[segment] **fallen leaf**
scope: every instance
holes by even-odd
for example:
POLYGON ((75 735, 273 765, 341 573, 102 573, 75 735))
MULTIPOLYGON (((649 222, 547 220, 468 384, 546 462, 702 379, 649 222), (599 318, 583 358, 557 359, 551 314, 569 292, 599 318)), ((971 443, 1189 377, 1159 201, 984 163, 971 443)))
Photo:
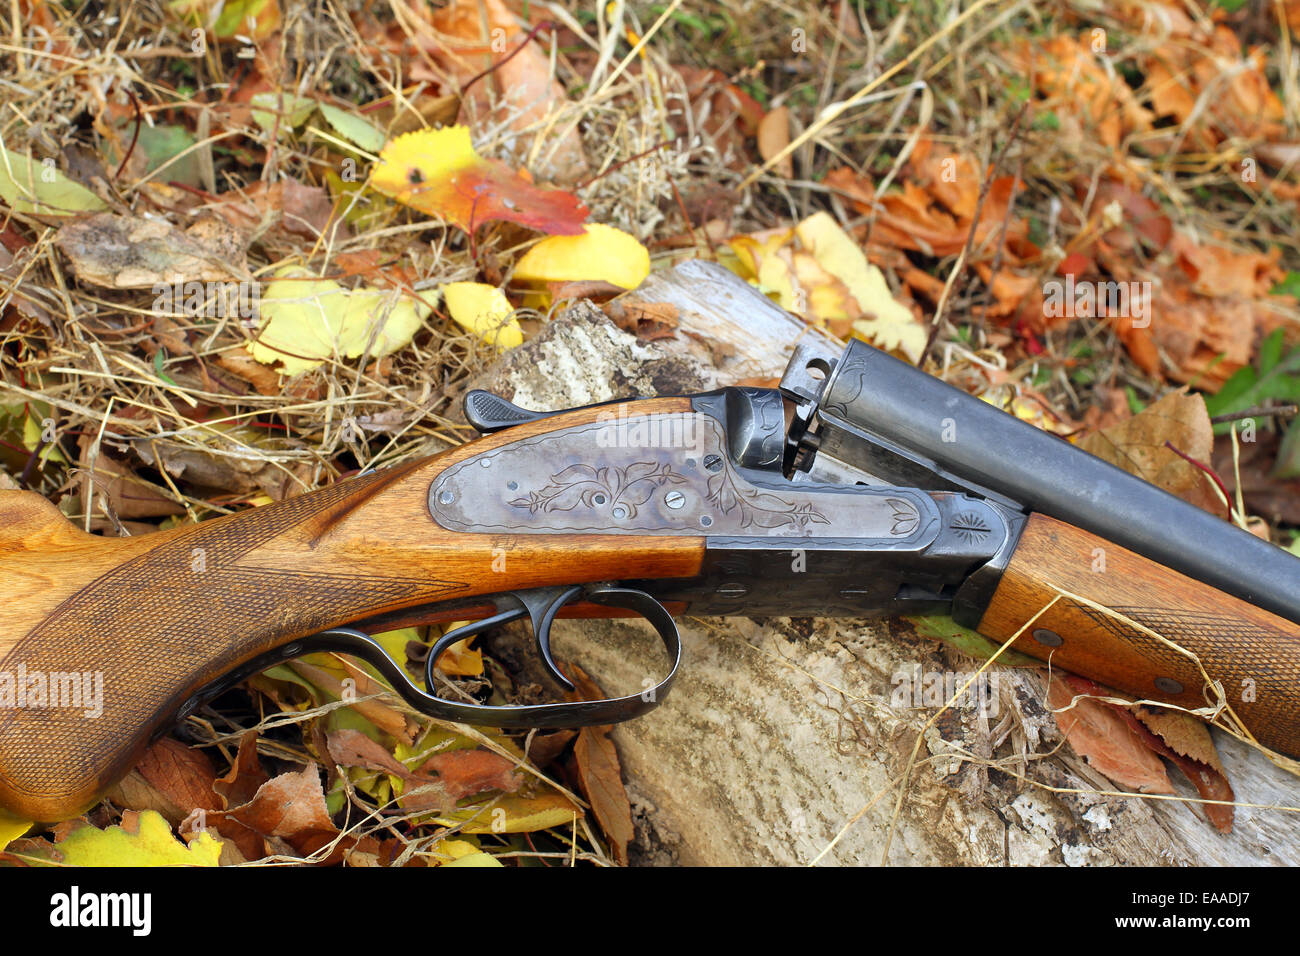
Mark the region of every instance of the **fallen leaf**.
POLYGON ((648 250, 632 236, 614 227, 593 223, 585 226, 579 235, 555 236, 541 240, 525 253, 516 266, 513 277, 518 281, 538 283, 595 280, 605 281, 624 289, 637 288, 650 272, 650 259, 648 250))
POLYGON ((275 128, 282 135, 289 134, 294 128, 303 125, 319 105, 316 101, 306 97, 279 91, 254 94, 250 100, 251 116, 254 122, 269 134, 275 128))
POLYGON ((1048 702, 1064 735, 1074 750, 1099 772, 1118 783, 1144 793, 1172 794, 1174 790, 1163 764, 1134 728, 1111 707, 1086 695, 1103 695, 1105 691, 1090 682, 1079 685, 1071 675, 1063 679, 1058 675, 1048 685, 1048 702))
POLYGON ((304 269, 285 267, 263 290, 260 305, 260 324, 255 338, 247 347, 253 358, 268 365, 279 362, 284 375, 295 375, 323 364, 328 359, 339 357, 355 358, 365 353, 376 359, 406 347, 433 307, 395 291, 361 286, 350 290, 331 280, 313 279, 304 269))
POLYGON ((0 197, 12 211, 23 214, 58 215, 63 216, 86 212, 96 212, 106 208, 105 202, 89 190, 68 178, 58 170, 52 157, 37 161, 25 154, 12 151, 0 145, 0 197))
POLYGON ((213 787, 217 779, 211 762, 201 750, 189 747, 173 738, 165 737, 157 741, 146 751, 128 776, 119 785, 116 791, 123 804, 133 810, 156 810, 175 826, 197 809, 220 810, 221 802, 213 787))
POLYGON ((218 866, 222 845, 209 834, 202 833, 187 846, 176 838, 166 820, 158 813, 151 811, 139 813, 129 810, 123 813, 121 825, 100 829, 87 824, 75 826, 61 839, 53 843, 38 838, 11 842, 5 853, 34 866, 133 867, 218 866))
POLYGON ((257 791, 269 778, 260 763, 257 752, 258 733, 254 730, 248 730, 241 736, 234 763, 226 775, 214 781, 213 789, 223 800, 226 809, 247 803, 257 791))
MULTIPOLYGON (((767 113, 759 123, 757 133, 757 143, 760 156, 766 161, 779 154, 790 142, 790 117, 788 108, 783 105, 767 113)), ((794 178, 793 156, 787 154, 775 167, 777 174, 786 179, 794 178)))
POLYGON ((535 153, 534 169, 550 181, 571 182, 584 178, 589 172, 581 137, 574 123, 549 123, 549 117, 569 104, 565 89, 552 74, 550 58, 541 42, 529 41, 517 18, 502 0, 455 0, 434 12, 431 22, 435 35, 428 40, 428 48, 461 90, 476 77, 482 77, 463 98, 460 110, 467 120, 483 121, 489 116, 505 115, 508 128, 518 133, 514 154, 520 159, 535 153), (532 149, 534 142, 539 142, 541 149, 532 149))
POLYGON ((1218 516, 1225 515, 1225 508, 1208 475, 1167 447, 1166 441, 1185 454, 1208 466, 1213 452, 1213 430, 1202 395, 1182 390, 1171 392, 1132 417, 1080 438, 1077 443, 1078 447, 1218 516))
MULTIPOLYGON (((318 767, 313 763, 307 763, 300 771, 281 774, 262 784, 248 802, 224 811, 196 811, 182 826, 182 832, 189 832, 191 824, 202 833, 200 823, 226 835, 228 830, 241 828, 251 831, 264 841, 273 837, 285 841, 301 854, 308 855, 333 841, 339 834, 327 810, 318 767)), ((262 854, 244 854, 252 860, 262 854)))
POLYGON ((861 317, 852 322, 853 335, 888 351, 902 352, 913 364, 919 360, 927 339, 926 329, 918 323, 911 310, 894 299, 883 273, 869 262, 861 249, 825 211, 816 213, 799 223, 795 231, 800 240, 824 269, 843 283, 853 297, 861 317))
POLYGON ((1231 832, 1235 814, 1233 806, 1226 804, 1234 800, 1234 794, 1206 724, 1195 716, 1177 711, 1138 707, 1130 717, 1145 726, 1151 737, 1148 743, 1154 751, 1175 763, 1204 799, 1223 802, 1201 804, 1212 825, 1222 833, 1231 832))
POLYGON ((379 152, 385 143, 384 133, 359 115, 322 102, 318 104, 322 114, 331 127, 343 138, 369 152, 379 152))
POLYGON ((219 282, 236 281, 247 274, 245 258, 247 240, 221 219, 208 217, 183 231, 162 220, 103 213, 65 223, 58 231, 55 242, 80 280, 113 289, 147 288, 183 283, 190 280, 219 282))
MULTIPOLYGON (((578 779, 601 829, 608 839, 616 861, 625 867, 628 861, 627 847, 635 835, 631 817, 631 807, 622 778, 621 766, 614 742, 609 738, 609 726, 581 727, 574 748, 578 779)), ((560 669, 571 678, 577 690, 565 694, 569 701, 602 700, 606 696, 595 682, 577 665, 565 662, 560 669)))
POLYGON ((582 811, 561 793, 549 791, 533 797, 524 797, 517 794, 509 794, 494 801, 490 807, 470 807, 439 815, 435 821, 444 826, 460 826, 461 832, 470 834, 534 832, 572 823, 576 817, 582 817, 582 811), (501 810, 500 816, 495 815, 495 810, 501 810))
POLYGON ((4 850, 12 841, 21 837, 33 826, 32 822, 14 818, 0 811, 0 851, 4 850))
POLYGON ((505 351, 521 344, 523 340, 522 330, 514 318, 514 308, 500 288, 477 282, 454 282, 442 287, 447 312, 456 323, 500 351, 505 351))
POLYGON ((488 221, 505 220, 556 235, 581 235, 588 210, 577 197, 561 190, 540 188, 499 161, 478 157, 472 146, 468 126, 454 126, 436 130, 423 130, 400 136, 386 144, 369 182, 376 190, 420 211, 453 223, 468 232, 488 221))

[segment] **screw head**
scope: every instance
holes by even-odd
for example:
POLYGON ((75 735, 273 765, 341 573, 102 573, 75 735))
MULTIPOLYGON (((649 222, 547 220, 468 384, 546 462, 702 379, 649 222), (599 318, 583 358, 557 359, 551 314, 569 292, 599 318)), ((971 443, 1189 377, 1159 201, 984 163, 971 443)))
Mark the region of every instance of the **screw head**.
POLYGON ((454 502, 455 498, 454 493, 449 490, 444 490, 439 493, 438 500, 440 504, 448 505, 454 502))
POLYGON ((1037 628, 1032 633, 1033 638, 1041 644, 1050 647, 1060 647, 1063 643, 1063 639, 1059 634, 1052 630, 1045 628, 1037 628))
POLYGON ((615 505, 611 511, 612 516, 617 519, 621 519, 627 517, 628 512, 625 506, 621 505, 615 505))
POLYGON ((703 461, 704 467, 711 472, 718 472, 722 467, 723 462, 720 456, 715 454, 708 454, 703 461))
POLYGON ((686 500, 684 494, 678 491, 670 491, 665 496, 664 502, 668 508, 676 510, 682 508, 686 500))
POLYGON ((1176 695, 1183 693, 1184 689, 1183 684, 1176 680, 1166 677, 1159 677, 1154 680, 1154 684, 1155 688, 1165 694, 1176 695))
POLYGON ((716 593, 720 596, 730 598, 741 598, 745 596, 749 593, 749 588, 745 585, 739 582, 727 582, 718 586, 716 593))

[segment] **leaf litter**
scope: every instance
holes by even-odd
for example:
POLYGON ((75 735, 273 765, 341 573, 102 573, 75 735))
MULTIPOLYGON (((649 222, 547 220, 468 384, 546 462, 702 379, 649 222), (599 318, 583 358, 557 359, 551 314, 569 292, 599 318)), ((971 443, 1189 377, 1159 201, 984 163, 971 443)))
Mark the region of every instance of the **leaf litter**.
MULTIPOLYGON (((450 409, 462 385, 496 354, 533 334, 544 311, 565 298, 596 297, 622 326, 647 339, 675 335, 675 313, 619 303, 618 292, 687 257, 718 259, 810 324, 887 349, 1220 515, 1233 508, 1197 461, 1268 521, 1261 531, 1294 546, 1298 427, 1281 408, 1299 396, 1296 102, 1276 38, 1225 6, 1193 18, 1182 4, 1051 5, 1030 19, 1022 3, 1002 22, 980 4, 963 14, 989 33, 957 57, 957 26, 927 9, 885 4, 871 23, 840 3, 805 11, 774 3, 722 0, 694 18, 650 18, 634 3, 587 14, 576 5, 467 0, 377 8, 353 2, 318 20, 274 0, 174 2, 147 27, 128 18, 112 64, 104 57, 110 21, 82 21, 45 0, 21 0, 4 13, 21 92, 0 136, 0 325, 4 332, 0 465, 91 531, 139 534, 298 494, 368 468, 430 453, 470 437, 450 409), (253 309, 208 284, 257 283, 253 309), (1112 307, 1117 287, 1132 289, 1146 315, 1112 307), (815 34, 805 51, 789 50, 793 26, 815 34)), ((377 865, 476 865, 503 860, 625 862, 633 840, 615 747, 598 729, 567 735, 523 739, 438 725, 396 703, 367 669, 326 655, 282 665, 254 678, 153 746, 108 800, 82 820, 41 834, 6 827, 7 862, 89 859, 202 865, 279 860, 377 865)), ((1191 725, 1146 710, 1124 720, 1138 761, 1167 760, 1203 776, 1217 761, 1191 725)), ((460 648, 443 666, 495 695, 520 692, 483 651, 460 648)), ((397 659, 418 662, 440 625, 385 636, 397 659)), ((1300 27, 1300 4, 1277 7, 1300 27)))

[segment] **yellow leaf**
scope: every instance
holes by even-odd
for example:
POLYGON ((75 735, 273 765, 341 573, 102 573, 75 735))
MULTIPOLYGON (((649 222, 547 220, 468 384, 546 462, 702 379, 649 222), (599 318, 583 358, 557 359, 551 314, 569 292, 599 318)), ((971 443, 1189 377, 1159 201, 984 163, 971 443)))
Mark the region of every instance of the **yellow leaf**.
POLYGON ((448 313, 457 324, 478 336, 501 351, 520 345, 523 340, 522 331, 513 316, 514 308, 500 289, 488 284, 473 282, 456 282, 445 285, 442 289, 448 313))
POLYGON ((489 807, 481 806, 469 807, 438 816, 436 822, 444 826, 461 826, 460 832, 468 834, 533 832, 556 826, 571 824, 575 816, 581 816, 583 812, 561 794, 553 791, 527 798, 514 794, 505 795, 489 807))
POLYGON ((285 374, 294 375, 322 364, 325 360, 336 356, 355 358, 367 351, 371 358, 380 358, 407 346, 432 307, 395 291, 363 287, 349 290, 331 280, 309 279, 304 271, 291 267, 281 270, 264 291, 260 307, 261 321, 257 337, 247 348, 254 359, 267 365, 279 361, 285 374))
POLYGON ((30 214, 60 215, 105 210, 107 204, 92 192, 64 176, 55 166, 52 158, 38 162, 23 154, 12 151, 0 146, 0 198, 15 212, 30 214))
POLYGON ((493 857, 468 840, 445 840, 433 847, 433 853, 441 862, 441 866, 478 867, 502 867, 501 863, 493 857))
POLYGON ((468 127, 458 125, 407 133, 389 142, 380 153, 380 161, 369 178, 371 186, 401 203, 452 223, 469 232, 488 221, 506 220, 556 235, 578 235, 588 211, 577 197, 565 191, 540 187, 499 161, 479 157, 473 148, 468 127))
POLYGON ((887 350, 901 352, 914 362, 918 360, 925 345, 927 334, 908 308, 894 299, 883 273, 869 262, 861 249, 827 212, 822 211, 812 215, 796 226, 796 232, 802 244, 825 271, 844 283, 864 317, 853 322, 854 335, 887 350))
POLYGON ((45 841, 30 841, 13 852, 29 864, 38 866, 61 865, 104 867, 150 866, 217 866, 223 844, 204 830, 187 846, 176 838, 166 820, 156 811, 148 810, 137 814, 131 811, 124 814, 122 824, 102 830, 88 825, 74 830, 60 842, 35 848, 31 845, 45 841))
MULTIPOLYGON (((455 643, 444 652, 437 663, 438 670, 450 676, 478 676, 484 674, 481 652, 470 649, 469 644, 475 638, 471 637, 455 643)), ((469 622, 450 622, 444 627, 443 634, 447 633, 469 622)))
POLYGON ((588 224, 581 236, 552 236, 537 243, 521 259, 515 268, 514 279, 525 282, 605 281, 625 289, 637 288, 650 272, 650 259, 648 250, 632 236, 616 228, 602 224, 588 224))
POLYGON ((491 867, 500 868, 504 866, 491 855, 482 851, 477 851, 443 864, 446 867, 491 867))
POLYGON ((0 850, 4 849, 10 842, 22 836, 33 825, 31 822, 12 817, 0 810, 0 850))

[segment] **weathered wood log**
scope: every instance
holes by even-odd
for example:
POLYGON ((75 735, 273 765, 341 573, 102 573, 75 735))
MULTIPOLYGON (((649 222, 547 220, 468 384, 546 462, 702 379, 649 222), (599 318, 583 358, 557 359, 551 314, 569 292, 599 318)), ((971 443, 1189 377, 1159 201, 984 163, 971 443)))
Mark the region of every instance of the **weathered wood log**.
MULTIPOLYGON (((897 621, 730 620, 681 621, 687 659, 670 700, 651 714, 614 730, 639 828, 633 858, 645 863, 760 864, 855 863, 1021 865, 1300 864, 1300 814, 1261 807, 1300 806, 1300 781, 1229 736, 1214 732, 1220 754, 1239 801, 1233 833, 1222 836, 1207 823, 1194 789, 1178 774, 1170 774, 1181 800, 1108 795, 1119 790, 1064 744, 1046 701, 1046 672, 1037 668, 999 668, 991 674, 984 708, 969 700, 927 726, 938 709, 913 692, 924 678, 970 674, 979 663, 897 621), (918 735, 923 737, 915 767, 907 768, 918 735)), ((628 298, 676 305, 680 324, 676 336, 646 344, 618 330, 591 304, 580 303, 552 322, 542 335, 504 358, 476 382, 528 407, 554 409, 636 394, 672 394, 781 373, 795 339, 812 333, 738 278, 712 264, 693 262, 652 277, 628 298)), ((634 687, 659 664, 637 624, 622 621, 557 622, 556 646, 604 683, 634 687)))

